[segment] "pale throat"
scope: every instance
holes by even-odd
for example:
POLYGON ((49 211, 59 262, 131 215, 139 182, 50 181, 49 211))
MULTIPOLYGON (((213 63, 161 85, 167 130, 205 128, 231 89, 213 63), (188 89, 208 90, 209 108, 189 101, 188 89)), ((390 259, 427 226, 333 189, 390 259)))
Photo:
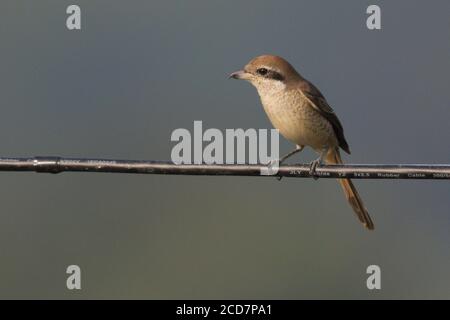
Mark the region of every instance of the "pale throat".
POLYGON ((257 83, 253 83, 253 84, 256 88, 261 98, 263 98, 278 97, 283 94, 286 88, 286 85, 281 81, 265 79, 266 80, 258 81, 257 83))

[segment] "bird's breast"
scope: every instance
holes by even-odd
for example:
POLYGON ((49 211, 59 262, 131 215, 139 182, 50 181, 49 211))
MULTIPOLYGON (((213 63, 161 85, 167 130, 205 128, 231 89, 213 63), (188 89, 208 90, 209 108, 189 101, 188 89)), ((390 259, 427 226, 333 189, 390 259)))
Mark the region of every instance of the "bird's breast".
POLYGON ((307 145, 312 147, 317 150, 321 150, 325 146, 334 145, 336 140, 333 129, 330 123, 316 111, 313 107, 309 105, 309 101, 299 92, 285 92, 287 91, 276 94, 272 94, 268 95, 260 94, 262 104, 272 124, 285 138, 298 145, 307 145))

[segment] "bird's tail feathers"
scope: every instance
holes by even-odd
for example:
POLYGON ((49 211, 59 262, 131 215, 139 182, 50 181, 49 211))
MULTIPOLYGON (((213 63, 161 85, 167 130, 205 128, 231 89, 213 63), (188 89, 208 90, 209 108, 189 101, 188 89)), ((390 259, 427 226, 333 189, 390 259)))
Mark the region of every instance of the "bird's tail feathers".
MULTIPOLYGON (((374 225, 371 219, 367 210, 364 205, 362 200, 354 185, 350 179, 338 179, 338 180, 342 187, 347 199, 349 203, 352 207, 356 214, 358 218, 365 227, 370 230, 374 230, 374 225)), ((326 164, 343 164, 338 148, 329 151, 326 158, 326 164)))

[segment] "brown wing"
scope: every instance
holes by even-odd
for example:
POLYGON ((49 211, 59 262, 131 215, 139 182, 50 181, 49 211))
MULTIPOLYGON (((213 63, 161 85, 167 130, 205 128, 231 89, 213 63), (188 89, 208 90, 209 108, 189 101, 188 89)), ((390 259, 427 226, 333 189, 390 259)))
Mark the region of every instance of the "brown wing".
POLYGON ((306 98, 310 101, 311 106, 321 114, 325 118, 331 123, 340 146, 344 151, 350 154, 350 150, 347 142, 344 135, 344 131, 342 125, 333 110, 328 103, 325 98, 319 90, 311 83, 304 79, 301 82, 300 87, 301 91, 306 98))

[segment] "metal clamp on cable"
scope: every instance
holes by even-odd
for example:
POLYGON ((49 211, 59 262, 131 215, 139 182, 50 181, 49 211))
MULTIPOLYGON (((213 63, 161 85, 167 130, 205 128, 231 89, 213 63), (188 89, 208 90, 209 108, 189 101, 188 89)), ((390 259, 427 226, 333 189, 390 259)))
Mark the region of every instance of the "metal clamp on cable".
POLYGON ((34 172, 45 173, 60 173, 61 171, 60 167, 59 166, 59 162, 62 158, 55 156, 37 156, 33 158, 33 167, 35 168, 34 172))

